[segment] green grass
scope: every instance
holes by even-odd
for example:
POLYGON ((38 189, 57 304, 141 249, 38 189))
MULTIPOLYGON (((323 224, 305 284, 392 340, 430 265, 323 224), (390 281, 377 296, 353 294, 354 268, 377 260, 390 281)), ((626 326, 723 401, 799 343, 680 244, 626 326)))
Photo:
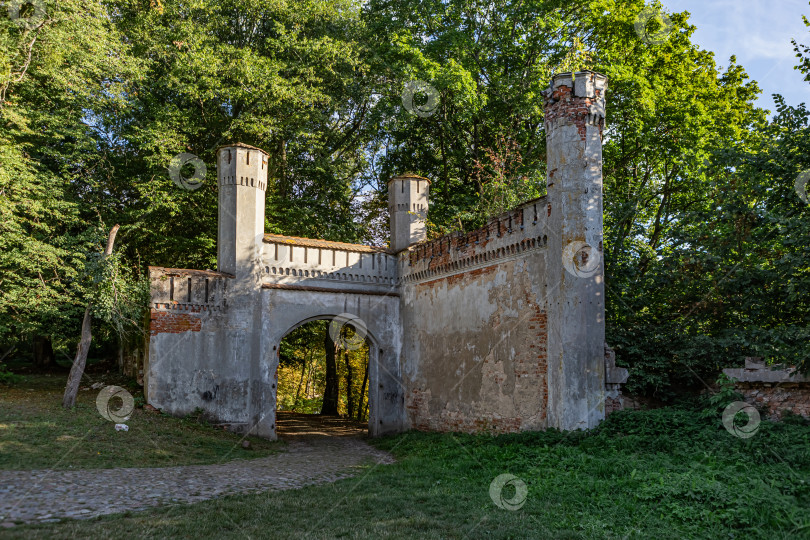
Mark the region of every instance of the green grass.
MULTIPOLYGON (((103 418, 96 409, 95 400, 99 390, 81 390, 74 410, 65 410, 60 406, 67 376, 25 375, 23 381, 11 386, 0 385, 0 469, 4 469, 150 467, 216 463, 238 458, 262 457, 277 451, 281 444, 250 437, 252 449, 246 450, 240 446, 241 437, 200 423, 192 419, 179 419, 137 408, 127 422, 129 432, 115 432, 114 423, 103 418)), ((103 378, 105 383, 127 387, 127 380, 108 375, 103 378)), ((138 386, 129 386, 128 390, 138 399, 138 386)), ((91 383, 83 381, 82 389, 91 383)))
MULTIPOLYGON (((227 497, 222 499, 92 520, 19 527, 5 531, 11 538, 202 538, 575 538, 810 538, 810 429, 806 422, 763 423, 753 439, 738 439, 719 427, 719 416, 704 418, 698 410, 670 409, 616 413, 597 430, 589 433, 540 432, 495 437, 442 434, 409 433, 375 441, 376 445, 397 455, 398 464, 365 468, 354 478, 333 484, 292 491, 227 497), (488 492, 493 478, 503 473, 513 473, 529 486, 525 505, 515 512, 495 507, 488 492)), ((513 487, 503 494, 511 499, 513 487)))

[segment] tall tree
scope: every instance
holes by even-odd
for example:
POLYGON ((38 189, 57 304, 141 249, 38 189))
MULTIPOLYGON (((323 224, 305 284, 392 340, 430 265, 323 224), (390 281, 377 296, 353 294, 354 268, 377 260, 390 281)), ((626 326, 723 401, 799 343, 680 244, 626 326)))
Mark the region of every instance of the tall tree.
POLYGON ((262 148, 269 152, 270 165, 267 198, 267 231, 347 241, 357 240, 357 227, 351 214, 352 182, 364 165, 361 124, 367 100, 362 77, 367 70, 360 57, 356 36, 360 34, 359 3, 353 0, 204 0, 191 4, 172 0, 148 3, 137 0, 117 0, 113 18, 139 62, 139 73, 126 82, 126 101, 123 107, 112 107, 96 118, 99 129, 112 134, 103 150, 110 164, 86 189, 107 220, 116 220, 139 232, 136 242, 128 242, 128 252, 156 264, 190 267, 214 267, 215 259, 217 193, 214 160, 217 147, 231 141, 242 141, 262 148), (166 171, 171 158, 182 152, 196 154, 208 167, 201 188, 189 192, 173 184, 166 171))
POLYGON ((61 345, 74 340, 84 311, 86 289, 79 283, 97 239, 98 210, 86 203, 78 186, 88 181, 103 161, 98 154, 99 133, 87 125, 87 119, 121 99, 116 82, 126 75, 128 58, 126 45, 109 19, 105 4, 98 1, 67 0, 56 3, 27 4, 0 19, 0 188, 0 342, 35 335, 61 345))
POLYGON ((339 383, 337 369, 337 348, 327 328, 324 334, 324 341, 326 373, 326 380, 323 398, 323 403, 320 415, 328 415, 337 416, 339 413, 338 405, 339 401, 339 383))
POLYGON ((400 2, 370 1, 365 12, 368 27, 375 30, 378 67, 372 80, 381 95, 371 116, 379 127, 379 152, 374 164, 381 180, 406 169, 432 178, 429 224, 439 233, 460 223, 466 228, 479 224, 493 195, 511 203, 510 194, 544 189, 545 154, 541 92, 554 72, 592 68, 609 76, 608 121, 604 139, 605 261, 607 293, 607 339, 616 347, 619 360, 631 366, 631 387, 636 391, 668 393, 673 384, 694 384, 718 369, 716 357, 748 353, 741 344, 715 339, 710 313, 693 311, 694 297, 709 290, 694 287, 686 297, 676 268, 662 266, 674 246, 682 241, 682 229, 716 192, 720 171, 705 167, 705 161, 725 148, 749 146, 766 115, 753 104, 759 90, 733 58, 724 70, 717 67, 712 54, 692 44, 688 13, 670 14, 668 24, 653 41, 637 29, 645 8, 644 0, 553 1, 409 0, 400 2), (424 79, 440 93, 439 104, 431 115, 409 113, 399 95, 409 79, 424 79), (481 170, 488 174, 487 182, 478 182, 481 170))

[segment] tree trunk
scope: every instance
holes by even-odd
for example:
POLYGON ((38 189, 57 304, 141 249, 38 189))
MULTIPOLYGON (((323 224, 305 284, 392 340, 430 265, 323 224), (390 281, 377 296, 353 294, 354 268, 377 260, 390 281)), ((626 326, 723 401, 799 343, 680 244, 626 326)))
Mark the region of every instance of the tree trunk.
POLYGON ((314 362, 311 362, 309 368, 307 371, 307 378, 305 386, 305 397, 308 399, 312 399, 313 395, 313 380, 314 362))
POLYGON ((345 350, 344 355, 344 359, 347 371, 346 374, 346 383, 347 405, 347 417, 351 419, 354 408, 354 401, 352 393, 352 383, 353 377, 352 368, 350 363, 349 352, 345 350))
MULTIPOLYGON (((73 363, 66 386, 62 404, 66 408, 70 408, 74 407, 79 389, 80 382, 84 371, 92 337, 91 332, 91 309, 92 301, 89 300, 82 323, 81 333, 81 337, 76 357, 73 363)), ((120 225, 115 225, 110 231, 106 248, 102 258, 106 259, 112 252, 115 238, 120 225)))
POLYGON ((368 360, 363 381, 361 388, 357 410, 356 418, 357 422, 362 420, 361 416, 363 409, 363 405, 368 379, 369 369, 368 360))
POLYGON ((327 328, 324 339, 324 345, 326 356, 326 364, 325 387, 321 415, 331 415, 336 416, 338 413, 338 404, 339 390, 337 372, 336 347, 330 336, 327 328))
MULTIPOLYGON (((302 364, 302 371, 298 386, 294 403, 297 404, 300 396, 301 389, 307 369, 308 361, 306 356, 302 364)), ((312 353, 310 349, 309 359, 311 359, 312 353)))
POLYGON ((53 366, 55 362, 55 357, 50 337, 37 335, 33 339, 33 362, 36 367, 41 368, 49 368, 53 366))
POLYGON ((81 337, 76 357, 71 368, 64 395, 62 405, 66 408, 71 408, 75 405, 80 383, 84 370, 88 353, 92 338, 91 333, 91 307, 88 303, 83 319, 81 331, 81 337))

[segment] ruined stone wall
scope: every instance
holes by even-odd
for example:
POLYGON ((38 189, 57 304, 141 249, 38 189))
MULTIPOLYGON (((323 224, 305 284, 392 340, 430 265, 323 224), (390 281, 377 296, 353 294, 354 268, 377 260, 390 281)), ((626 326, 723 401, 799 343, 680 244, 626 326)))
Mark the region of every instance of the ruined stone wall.
POLYGON ((765 416, 772 420, 780 420, 786 410, 810 419, 810 378, 797 372, 795 367, 775 366, 766 365, 758 358, 746 358, 744 368, 731 368, 722 370, 728 377, 735 381, 735 389, 741 393, 745 401, 760 410, 765 412, 765 416))
POLYGON ((347 314, 366 323, 373 347, 369 372, 370 433, 376 435, 410 429, 497 433, 554 428, 569 430, 594 428, 616 404, 623 375, 605 362, 602 245, 602 139, 606 77, 592 71, 556 75, 545 94, 548 177, 548 194, 492 219, 481 229, 425 242, 421 219, 427 200, 427 179, 404 174, 388 183, 392 217, 392 250, 319 240, 264 234, 264 190, 267 178, 266 155, 261 149, 237 143, 218 150, 219 205, 218 272, 151 268, 152 286, 149 349, 145 370, 147 402, 171 414, 184 415, 199 407, 232 429, 275 439, 275 371, 280 340, 301 322, 347 314))
POLYGON ((763 383, 738 383, 736 388, 743 396, 744 400, 759 409, 765 409, 768 419, 779 421, 786 411, 810 419, 810 381, 801 383, 783 383, 779 384, 763 383))
POLYGON ((546 428, 547 388, 547 321, 545 291, 545 269, 547 200, 540 198, 490 220, 484 228, 461 235, 453 235, 416 245, 400 253, 398 262, 402 285, 403 363, 406 414, 411 428, 423 430, 502 433, 546 428))
POLYGON ((232 276, 220 272, 150 267, 151 293, 149 351, 144 363, 144 389, 147 402, 169 414, 181 416, 191 413, 198 407, 204 409, 218 422, 230 424, 238 431, 247 426, 248 375, 242 373, 239 351, 244 347, 244 340, 240 340, 238 332, 231 332, 225 315, 229 285, 233 280, 232 276))

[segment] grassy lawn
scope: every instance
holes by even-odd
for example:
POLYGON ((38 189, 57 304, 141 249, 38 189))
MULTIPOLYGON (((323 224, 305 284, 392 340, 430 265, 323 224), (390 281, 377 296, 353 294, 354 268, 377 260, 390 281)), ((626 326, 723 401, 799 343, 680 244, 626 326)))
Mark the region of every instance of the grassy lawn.
MULTIPOLYGON (((763 423, 755 437, 740 440, 719 427, 719 418, 702 418, 697 410, 670 409, 616 413, 595 432, 566 434, 552 431, 498 437, 411 433, 374 441, 399 457, 395 465, 370 467, 351 480, 301 490, 240 496, 99 519, 18 527, 4 531, 10 538, 166 538, 170 537, 253 538, 680 538, 810 538, 810 427, 804 422, 763 423), (497 508, 490 497, 490 482, 502 473, 511 473, 524 481, 528 489, 523 507, 513 511, 497 508)), ((507 500, 515 497, 515 487, 507 487, 502 494, 507 500)))
MULTIPOLYGON (((96 409, 95 399, 100 390, 80 390, 75 410, 66 410, 60 407, 67 375, 26 375, 23 381, 11 386, 0 385, 0 469, 149 467, 217 463, 231 459, 261 457, 277 451, 280 444, 250 437, 252 449, 246 450, 241 447, 239 436, 201 424, 192 419, 178 419, 137 407, 127 422, 130 431, 115 432, 114 423, 103 418, 96 409)), ((114 384, 127 388, 136 399, 140 394, 137 386, 128 386, 127 380, 111 375, 104 375, 104 384, 114 384)), ((82 389, 91 383, 83 381, 82 389)))

